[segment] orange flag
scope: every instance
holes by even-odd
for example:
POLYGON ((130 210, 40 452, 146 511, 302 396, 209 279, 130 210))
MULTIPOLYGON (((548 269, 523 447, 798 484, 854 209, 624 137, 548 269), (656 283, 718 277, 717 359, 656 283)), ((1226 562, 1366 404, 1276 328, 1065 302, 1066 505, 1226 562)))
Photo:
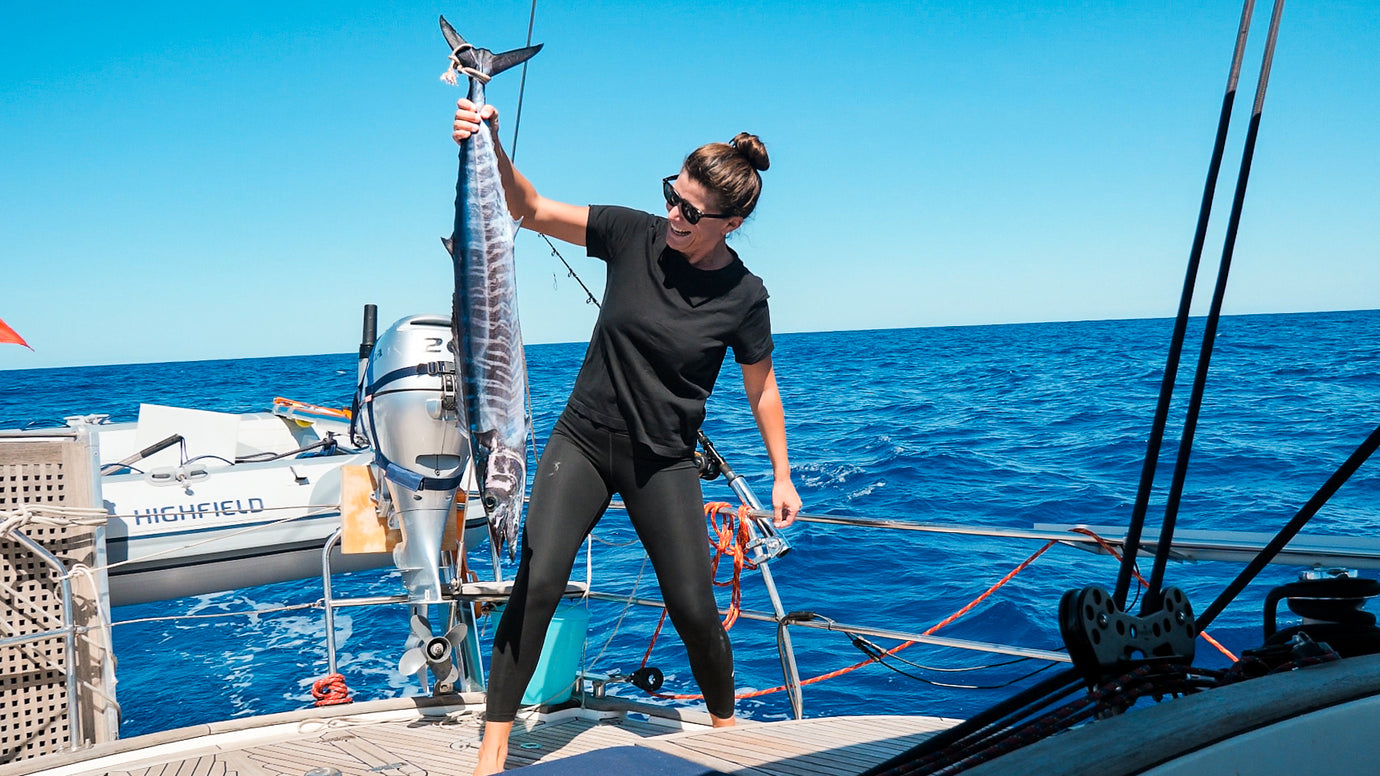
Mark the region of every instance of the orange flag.
POLYGON ((23 338, 2 320, 0 320, 0 343, 11 343, 21 345, 33 350, 23 338))

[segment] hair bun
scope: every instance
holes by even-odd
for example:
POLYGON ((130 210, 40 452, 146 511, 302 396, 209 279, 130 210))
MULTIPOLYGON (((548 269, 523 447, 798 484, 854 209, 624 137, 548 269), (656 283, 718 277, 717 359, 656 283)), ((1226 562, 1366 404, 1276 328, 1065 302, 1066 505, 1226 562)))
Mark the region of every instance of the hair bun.
POLYGON ((764 144, 756 135, 744 132, 739 132, 730 143, 741 156, 756 170, 763 171, 769 169, 770 163, 768 154, 764 144))

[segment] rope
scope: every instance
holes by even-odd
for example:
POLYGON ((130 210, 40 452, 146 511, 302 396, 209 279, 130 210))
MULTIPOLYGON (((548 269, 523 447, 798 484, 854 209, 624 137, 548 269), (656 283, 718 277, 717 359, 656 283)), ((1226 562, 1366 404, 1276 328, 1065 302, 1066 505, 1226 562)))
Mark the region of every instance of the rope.
POLYGON ((741 608, 741 576, 744 568, 756 568, 755 564, 747 560, 747 545, 751 538, 748 527, 747 518, 752 510, 745 504, 739 506, 736 511, 727 502, 713 502, 705 505, 705 514, 712 530, 711 544, 717 553, 711 563, 711 575, 715 578, 714 586, 731 588, 730 603, 723 625, 726 632, 737 622, 741 608), (720 562, 726 555, 733 559, 733 571, 731 579, 725 582, 717 582, 717 574, 720 562), (714 518, 720 515, 724 517, 721 523, 714 518))
POLYGON ((203 614, 182 614, 137 618, 113 622, 111 626, 119 626, 157 622, 188 620, 204 620, 243 616, 256 616, 268 614, 274 614, 307 609, 324 609, 324 599, 318 599, 314 602, 279 606, 270 608, 254 609, 203 614))
POLYGON ((478 81, 482 84, 486 84, 491 80, 491 76, 462 64, 459 59, 459 53, 474 49, 474 45, 467 43, 462 43, 453 50, 449 58, 450 66, 439 78, 449 85, 454 86, 458 84, 458 72, 478 81))
MULTIPOLYGON (((23 504, 12 510, 0 510, 0 538, 10 538, 30 526, 63 527, 105 525, 109 517, 105 509, 97 508, 60 506, 48 504, 23 504)), ((114 655, 110 623, 98 605, 92 611, 92 621, 83 627, 71 622, 73 642, 105 657, 95 657, 101 664, 114 655)), ((38 599, 6 583, 0 582, 14 613, 30 614, 30 622, 55 630, 66 629, 67 623, 39 605, 38 599)), ((36 665, 45 670, 67 675, 73 672, 71 655, 63 664, 50 659, 50 655, 33 642, 22 642, 11 645, 36 665)), ((99 597, 100 588, 90 567, 77 562, 63 575, 53 574, 56 582, 85 580, 90 601, 99 597)), ((78 684, 119 712, 120 706, 107 687, 101 686, 89 678, 78 677, 78 684)), ((21 639, 33 634, 22 634, 10 619, 0 621, 0 631, 8 637, 21 639)))
MULTIPOLYGON (((923 632, 925 636, 931 635, 968 613, 979 604, 1005 585, 1058 542, 1051 540, 968 604, 953 614, 923 632)), ((917 643, 911 640, 852 665, 801 681, 802 687, 842 676, 897 653, 917 643)), ((735 699, 749 699, 788 690, 786 684, 774 687, 735 695, 735 699)), ((655 697, 680 700, 698 700, 704 697, 699 694, 664 695, 652 693, 655 697)), ((727 503, 706 504, 706 513, 711 516, 731 508, 727 503)), ((739 508, 737 514, 739 523, 751 511, 745 506, 739 508)), ((730 609, 730 615, 736 620, 737 611, 730 609)), ((744 566, 754 567, 743 557, 744 566)), ((659 621, 657 629, 659 634, 661 625, 659 621)), ((648 661, 644 655, 643 666, 648 661)), ((742 526, 743 533, 746 534, 746 527, 742 526)), ((735 584, 738 575, 735 569, 735 584)), ((653 644, 657 637, 653 634, 653 644)), ((650 655, 651 645, 646 655, 650 655)))
POLYGON ((0 537, 8 536, 29 525, 38 525, 52 527, 66 527, 74 525, 92 526, 105 524, 109 516, 105 510, 98 508, 64 507, 48 505, 24 504, 13 510, 0 510, 0 537))
MULTIPOLYGON (((963 616, 993 594, 1031 564, 1035 560, 1058 542, 1051 540, 968 604, 953 614, 923 632, 922 635, 929 636, 963 616)), ((893 655, 917 643, 916 641, 909 640, 899 645, 867 659, 846 667, 802 681, 801 687, 841 676, 893 655)), ((741 699, 761 696, 786 690, 786 685, 747 693, 737 696, 741 699)))
MULTIPOLYGON (((729 543, 729 537, 747 536, 743 519, 750 511, 746 506, 740 507, 734 517, 726 518, 722 524, 715 522, 715 515, 729 513, 731 506, 723 501, 705 505, 706 514, 714 529, 715 541, 711 542, 718 552, 713 562, 714 569, 725 554, 735 557, 735 571, 733 581, 723 583, 715 581, 716 585, 734 585, 733 600, 725 621, 725 630, 737 619, 741 598, 740 579, 742 566, 754 567, 746 558, 743 545, 747 541, 729 543)), ((1050 540, 970 602, 949 616, 922 632, 923 636, 930 636, 964 616, 1011 581, 1059 541, 1050 540)), ((800 683, 802 687, 839 677, 896 654, 919 642, 909 640, 857 663, 804 680, 800 683)), ((1069 530, 1092 537, 1101 547, 1120 562, 1120 557, 1112 545, 1092 531, 1082 527, 1069 530)), ((787 690, 786 684, 774 687, 735 695, 738 700, 763 696, 787 690)), ((664 610, 640 666, 645 667, 667 614, 664 610)), ((1198 634, 1235 663, 1238 659, 1226 648, 1204 631, 1198 634)), ((698 700, 704 697, 699 694, 684 694, 666 695, 650 693, 657 698, 680 700, 698 700)), ((1143 586, 1148 586, 1148 582, 1136 571, 1135 576, 1143 586)))
POLYGON ((319 679, 313 684, 312 695, 316 699, 315 706, 319 707, 352 703, 354 699, 350 697, 344 676, 339 673, 333 673, 319 679))

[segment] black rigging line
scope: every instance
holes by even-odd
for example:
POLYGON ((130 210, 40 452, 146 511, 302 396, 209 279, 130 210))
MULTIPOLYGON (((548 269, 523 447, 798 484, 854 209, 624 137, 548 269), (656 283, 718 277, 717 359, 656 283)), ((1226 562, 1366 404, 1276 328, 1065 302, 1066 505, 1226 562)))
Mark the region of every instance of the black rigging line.
POLYGON ((1169 555, 1186 473, 1224 297, 1262 114, 1264 101, 1284 0, 1275 0, 1251 117, 1242 154, 1242 159, 1210 311, 1207 318, 1188 409, 1151 575, 1149 588, 1142 605, 1142 612, 1160 608, 1160 592, 1169 555))
MULTIPOLYGON (((896 775, 950 768, 979 750, 998 742, 1021 746, 1016 738, 1006 739, 1013 729, 1034 731, 1042 721, 1033 718, 1085 685, 1076 666, 1051 674, 1033 686, 865 772, 863 776, 896 775)), ((1196 274, 1203 245, 1253 5, 1253 0, 1245 0, 1236 46, 1181 302, 1133 515, 1114 596, 1119 606, 1125 602, 1134 566, 1183 343, 1196 274)), ((1173 526, 1208 367, 1257 135, 1283 1, 1276 0, 1225 242, 1213 302, 1204 337, 1170 499, 1156 551, 1155 564, 1143 607, 1159 606, 1160 584, 1172 541, 1173 526)), ((1298 523, 1319 506, 1380 443, 1379 428, 1301 511, 1298 523)), ((1199 630, 1226 605, 1235 591, 1227 590, 1198 621, 1199 630)), ((1282 532, 1270 546, 1282 548, 1291 537, 1282 532)), ((1243 587, 1250 580, 1245 571, 1232 587, 1243 587)), ((1251 563, 1263 566, 1270 558, 1267 551, 1251 563)))
POLYGON ((1331 497, 1336 491, 1380 446, 1380 425, 1369 436, 1330 477, 1274 538, 1257 554, 1219 596, 1196 620, 1195 626, 1200 633, 1297 534, 1312 517, 1331 497))
POLYGON ((1245 0, 1210 163, 1171 342, 1141 474, 1137 495, 1127 533, 1113 597, 1119 607, 1125 612, 1126 599, 1137 555, 1175 383, 1194 291, 1195 281, 1204 245, 1220 169, 1255 0, 1245 0))
POLYGON ((987 739, 996 731, 1009 727, 1015 720, 1023 718, 1077 691, 1084 685, 1077 669, 1070 666, 1057 673, 951 728, 939 732, 917 745, 863 772, 860 776, 879 776, 886 773, 904 772, 922 758, 938 754, 952 745, 987 739))

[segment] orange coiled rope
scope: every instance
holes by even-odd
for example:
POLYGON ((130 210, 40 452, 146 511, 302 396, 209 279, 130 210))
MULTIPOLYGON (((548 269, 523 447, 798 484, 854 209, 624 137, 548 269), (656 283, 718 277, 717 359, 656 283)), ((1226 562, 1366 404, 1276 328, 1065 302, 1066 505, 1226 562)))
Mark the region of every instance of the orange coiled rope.
POLYGON ((319 679, 313 684, 312 695, 316 699, 315 706, 319 707, 333 705, 352 703, 354 699, 350 697, 344 676, 339 673, 333 673, 319 679))
MULTIPOLYGON (((715 555, 711 563, 711 573, 714 586, 731 586, 730 602, 723 624, 725 631, 731 629, 738 619, 741 608, 741 576, 744 568, 753 569, 756 565, 747 559, 746 547, 751 537, 746 521, 751 509, 746 505, 741 505, 735 510, 728 502, 712 502, 706 504, 704 509, 710 530, 710 544, 715 548, 715 555), (733 558, 733 572, 730 580, 720 583, 717 578, 719 563, 726 556, 733 558)), ((667 617, 664 607, 641 663, 645 667, 667 617)), ((678 698, 699 696, 660 696, 678 698)))
POLYGON ((756 568, 755 564, 748 561, 746 547, 750 539, 747 519, 751 508, 741 504, 736 511, 727 502, 713 502, 705 505, 705 513, 711 529, 711 544, 715 549, 715 556, 711 563, 711 572, 715 578, 714 585, 722 587, 731 587, 730 604, 724 622, 724 629, 729 630, 738 618, 741 605, 741 576, 744 568, 756 568), (719 563, 726 556, 732 558, 733 570, 731 579, 724 582, 717 581, 719 563), (722 522, 715 519, 722 516, 722 522))

